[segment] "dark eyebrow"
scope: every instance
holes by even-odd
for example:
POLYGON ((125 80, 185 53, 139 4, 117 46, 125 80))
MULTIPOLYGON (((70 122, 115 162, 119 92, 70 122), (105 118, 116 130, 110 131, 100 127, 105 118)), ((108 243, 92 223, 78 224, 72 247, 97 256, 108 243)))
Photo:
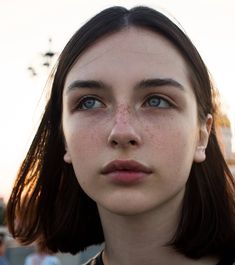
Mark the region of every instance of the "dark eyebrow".
MULTIPOLYGON (((169 78, 155 78, 153 79, 146 79, 139 82, 135 87, 137 89, 151 88, 163 86, 171 86, 179 88, 183 90, 184 90, 184 88, 180 83, 173 79, 169 78)), ((110 87, 101 81, 91 80, 74 80, 67 88, 66 94, 67 93, 76 89, 84 88, 101 89, 107 88, 110 87)))
POLYGON ((146 88, 150 88, 162 86, 171 86, 179 88, 183 90, 184 90, 184 87, 180 83, 173 79, 169 78, 155 78, 153 79, 149 79, 143 80, 135 86, 137 87, 135 88, 141 88, 139 89, 146 88))
POLYGON ((81 88, 91 88, 98 89, 107 88, 107 84, 106 86, 103 82, 94 80, 75 80, 77 81, 73 81, 67 88, 66 94, 67 93, 73 90, 81 88))

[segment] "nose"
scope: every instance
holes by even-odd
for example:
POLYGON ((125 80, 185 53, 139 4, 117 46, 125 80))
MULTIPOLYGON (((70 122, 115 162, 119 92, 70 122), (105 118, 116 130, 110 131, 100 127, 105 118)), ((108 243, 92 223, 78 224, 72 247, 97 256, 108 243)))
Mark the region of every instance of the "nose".
POLYGON ((116 148, 123 148, 136 147, 140 145, 141 143, 141 137, 139 132, 134 124, 136 124, 135 117, 129 113, 131 112, 127 110, 129 109, 122 109, 117 111, 115 116, 114 123, 111 130, 108 138, 108 142, 109 146, 116 148))

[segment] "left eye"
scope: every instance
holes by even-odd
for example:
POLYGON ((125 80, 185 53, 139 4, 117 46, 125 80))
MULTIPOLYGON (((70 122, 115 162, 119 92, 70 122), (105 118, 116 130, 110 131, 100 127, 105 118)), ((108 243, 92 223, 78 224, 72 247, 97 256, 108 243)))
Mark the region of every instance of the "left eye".
POLYGON ((101 101, 94 97, 85 97, 81 99, 77 108, 82 110, 86 110, 91 109, 103 107, 103 105, 101 101))
POLYGON ((144 105, 148 107, 165 108, 169 108, 171 106, 170 102, 162 97, 156 95, 152 95, 154 96, 150 96, 145 102, 144 105))

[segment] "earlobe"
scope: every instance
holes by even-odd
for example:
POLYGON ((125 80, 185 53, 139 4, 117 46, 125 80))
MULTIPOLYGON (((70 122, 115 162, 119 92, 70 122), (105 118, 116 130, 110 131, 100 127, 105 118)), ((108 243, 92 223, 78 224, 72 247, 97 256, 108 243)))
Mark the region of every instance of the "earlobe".
POLYGON ((198 143, 196 147, 194 159, 194 162, 198 163, 203 162, 206 158, 206 150, 209 138, 212 125, 213 121, 212 115, 211 114, 207 114, 206 121, 201 124, 199 132, 199 136, 198 143))
POLYGON ((67 147, 67 145, 65 145, 65 149, 64 160, 65 162, 70 164, 71 163, 72 163, 71 157, 67 147))
POLYGON ((66 153, 64 155, 64 161, 67 163, 71 163, 72 161, 71 162, 71 157, 69 153, 66 151, 66 153))

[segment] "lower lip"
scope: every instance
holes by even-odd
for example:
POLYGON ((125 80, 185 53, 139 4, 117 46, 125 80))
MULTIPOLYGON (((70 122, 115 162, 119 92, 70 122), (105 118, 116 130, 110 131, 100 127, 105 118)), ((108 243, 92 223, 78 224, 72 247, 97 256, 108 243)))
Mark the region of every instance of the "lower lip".
POLYGON ((117 171, 106 174, 106 175, 111 181, 122 184, 131 184, 139 182, 146 178, 149 174, 144 172, 128 171, 117 171))

